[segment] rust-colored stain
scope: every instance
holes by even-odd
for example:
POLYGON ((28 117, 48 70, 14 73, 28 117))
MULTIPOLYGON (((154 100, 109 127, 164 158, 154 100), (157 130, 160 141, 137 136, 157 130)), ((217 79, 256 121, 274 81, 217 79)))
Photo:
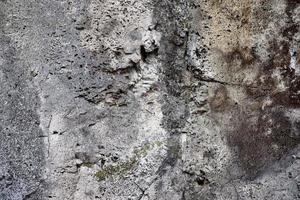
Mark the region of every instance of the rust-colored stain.
MULTIPOLYGON (((291 19, 291 14, 298 4, 300 4, 300 0, 286 0, 286 25, 281 29, 277 30, 280 36, 268 40, 267 49, 267 56, 263 59, 257 52, 257 46, 255 46, 255 35, 262 35, 267 23, 268 18, 261 20, 266 14, 271 7, 262 1, 241 1, 213 0, 209 6, 211 15, 216 14, 216 17, 209 23, 210 31, 208 35, 204 36, 204 42, 213 49, 220 55, 214 63, 214 70, 229 80, 238 80, 233 85, 223 85, 217 88, 209 101, 212 116, 215 116, 219 123, 224 125, 223 129, 227 130, 227 140, 230 147, 237 153, 240 165, 249 179, 254 179, 276 161, 293 149, 300 143, 300 120, 293 119, 287 114, 287 110, 300 108, 300 77, 291 66, 291 53, 290 51, 293 47, 293 37, 298 32, 299 28, 298 24, 291 19), (250 82, 244 83, 244 79, 237 78, 239 73, 253 69, 253 78, 250 82), (229 86, 231 89, 237 87, 243 91, 242 98, 232 98, 229 91, 229 86), (230 31, 224 31, 224 25, 230 27, 230 31), (257 27, 262 24, 261 28, 257 27), (260 7, 257 5, 264 5, 260 7)), ((296 59, 296 63, 299 63, 299 55, 296 59)), ((212 61, 217 57, 211 57, 212 61)), ((266 15, 271 15, 270 12, 266 15)))
POLYGON ((285 116, 284 112, 280 109, 272 108, 268 108, 267 110, 256 113, 255 116, 251 115, 245 115, 239 116, 239 124, 236 120, 235 130, 229 133, 228 142, 230 146, 238 148, 238 154, 240 163, 248 178, 253 179, 265 169, 273 162, 279 159, 290 150, 298 145, 300 141, 298 136, 293 134, 292 129, 293 125, 289 118, 285 116))
POLYGON ((220 86, 215 92, 214 96, 210 100, 210 106, 213 111, 218 112, 225 111, 226 109, 229 105, 227 91, 226 87, 222 86, 220 86))
POLYGON ((255 63, 257 61, 257 57, 254 52, 254 50, 248 47, 235 47, 229 52, 222 52, 222 56, 223 56, 225 62, 228 64, 229 68, 230 71, 233 72, 239 71, 245 68, 250 66, 250 65, 255 63), (238 62, 239 63, 237 68, 236 66, 233 71, 232 67, 237 65, 238 62))

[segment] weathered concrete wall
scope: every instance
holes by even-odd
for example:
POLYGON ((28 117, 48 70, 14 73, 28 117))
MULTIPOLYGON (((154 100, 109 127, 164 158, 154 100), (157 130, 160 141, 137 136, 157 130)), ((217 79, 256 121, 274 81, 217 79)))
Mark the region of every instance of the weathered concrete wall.
POLYGON ((228 200, 237 199, 294 200, 300 198, 300 153, 299 149, 300 137, 300 62, 299 51, 300 1, 294 0, 142 0, 1 0, 0 5, 0 96, 1 100, 0 111, 0 200, 91 200, 95 199, 112 200, 228 200))

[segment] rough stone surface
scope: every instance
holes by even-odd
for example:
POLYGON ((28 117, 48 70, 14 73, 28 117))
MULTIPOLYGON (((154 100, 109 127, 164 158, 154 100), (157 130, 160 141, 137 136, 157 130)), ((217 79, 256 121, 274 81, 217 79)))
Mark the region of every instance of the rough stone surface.
POLYGON ((297 200, 300 196, 300 0, 81 0, 0 0, 0 148, 0 200, 206 200, 297 200))

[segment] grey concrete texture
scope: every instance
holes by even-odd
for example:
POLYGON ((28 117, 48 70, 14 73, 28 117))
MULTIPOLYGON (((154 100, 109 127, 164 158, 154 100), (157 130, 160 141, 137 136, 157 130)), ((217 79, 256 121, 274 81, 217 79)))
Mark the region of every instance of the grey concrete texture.
POLYGON ((70 0, 0 0, 0 200, 253 200, 295 200, 300 198, 300 0, 70 0))

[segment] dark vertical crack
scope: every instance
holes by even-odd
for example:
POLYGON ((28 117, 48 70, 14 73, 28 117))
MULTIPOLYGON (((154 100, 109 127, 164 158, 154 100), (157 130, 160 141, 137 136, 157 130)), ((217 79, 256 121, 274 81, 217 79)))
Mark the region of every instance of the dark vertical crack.
MULTIPOLYGON (((181 141, 181 134, 186 124, 189 113, 188 105, 189 97, 187 89, 186 76, 188 74, 186 58, 187 54, 187 50, 189 15, 189 1, 183 0, 154 0, 154 13, 156 26, 156 30, 162 33, 161 43, 158 52, 158 57, 162 66, 162 72, 160 77, 162 89, 162 114, 163 112, 162 127, 168 132, 167 150, 167 154, 165 158, 158 169, 157 174, 160 177, 157 181, 156 189, 160 191, 165 181, 181 179, 182 176, 181 171, 177 174, 177 166, 181 165, 182 150, 181 141), (164 175, 175 172, 174 174, 166 177, 164 175)), ((185 189, 185 181, 172 186, 174 190, 180 196, 185 189)), ((166 195, 162 190, 162 195, 166 195)))
POLYGON ((185 86, 184 75, 187 71, 186 54, 186 45, 188 37, 186 24, 188 23, 188 17, 189 13, 188 9, 188 1, 175 0, 161 1, 154 0, 154 14, 157 25, 156 26, 157 30, 162 33, 161 45, 158 53, 162 66, 163 71, 161 77, 163 89, 164 88, 162 112, 163 112, 163 127, 167 130, 170 135, 168 142, 168 154, 166 158, 159 169, 159 174, 163 175, 167 166, 174 167, 181 154, 180 131, 185 125, 189 113, 186 102, 188 98, 185 92, 185 86))

